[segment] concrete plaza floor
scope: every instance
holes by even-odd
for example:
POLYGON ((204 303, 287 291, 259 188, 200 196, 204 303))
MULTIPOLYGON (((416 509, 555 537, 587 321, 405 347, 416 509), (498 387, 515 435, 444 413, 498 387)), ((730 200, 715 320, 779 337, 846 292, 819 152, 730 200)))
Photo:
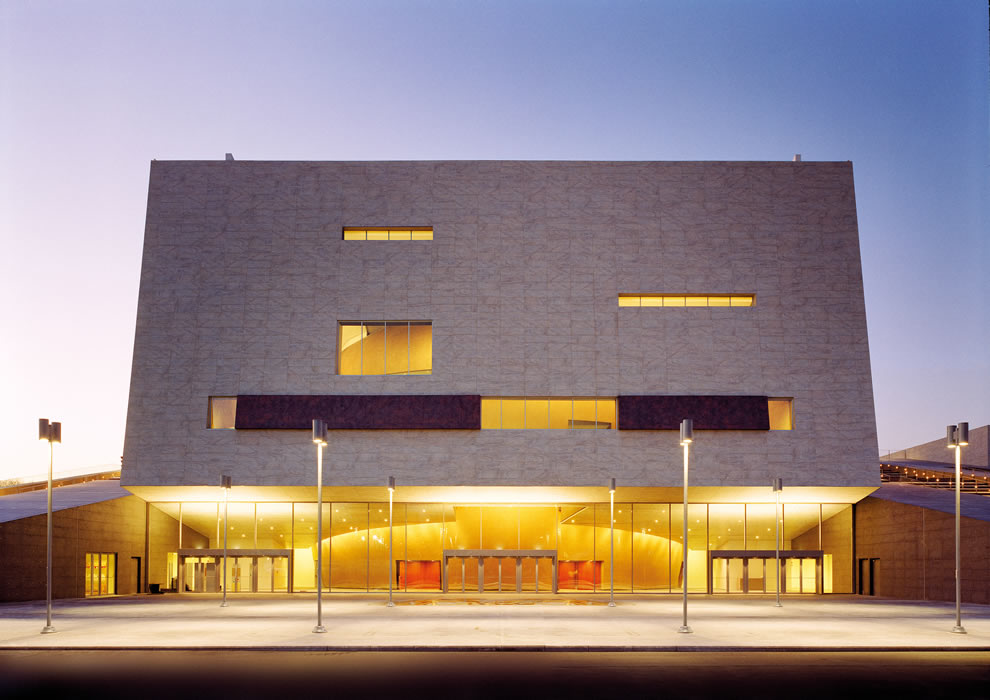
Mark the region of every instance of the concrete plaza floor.
POLYGON ((746 650, 990 650, 990 606, 963 605, 964 634, 952 634, 955 605, 846 596, 785 597, 781 608, 775 607, 773 597, 690 596, 689 602, 690 634, 681 634, 682 602, 679 596, 616 596, 616 607, 607 607, 608 595, 561 595, 549 597, 510 595, 481 596, 413 594, 395 595, 396 607, 386 608, 384 594, 323 595, 324 634, 312 633, 316 618, 316 594, 270 595, 229 595, 229 606, 221 609, 218 595, 170 595, 58 600, 53 605, 56 634, 39 634, 45 622, 45 602, 0 604, 0 649, 246 649, 354 651, 449 650, 665 651, 746 650))

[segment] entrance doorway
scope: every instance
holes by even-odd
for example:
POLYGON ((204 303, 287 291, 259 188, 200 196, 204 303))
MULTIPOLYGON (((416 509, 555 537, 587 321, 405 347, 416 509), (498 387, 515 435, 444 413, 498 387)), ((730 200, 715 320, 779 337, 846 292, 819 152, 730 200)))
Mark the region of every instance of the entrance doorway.
MULTIPOLYGON (((291 588, 291 550, 228 550, 226 564, 227 592, 232 593, 247 592, 289 592, 291 588)), ((223 550, 179 550, 178 555, 180 588, 181 592, 200 593, 217 593, 223 591, 224 565, 223 550)))
POLYGON ((858 593, 861 595, 867 595, 872 596, 876 595, 876 582, 879 566, 879 558, 859 558, 859 584, 858 593))
POLYGON ((443 592, 483 593, 488 592, 519 593, 557 592, 557 554, 555 550, 443 550, 443 592))
POLYGON ((779 575, 781 593, 795 593, 816 594, 822 591, 822 566, 823 552, 819 550, 786 550, 780 552, 780 572, 776 568, 777 559, 774 551, 723 551, 710 552, 710 568, 709 593, 717 594, 728 593, 776 593, 779 575))

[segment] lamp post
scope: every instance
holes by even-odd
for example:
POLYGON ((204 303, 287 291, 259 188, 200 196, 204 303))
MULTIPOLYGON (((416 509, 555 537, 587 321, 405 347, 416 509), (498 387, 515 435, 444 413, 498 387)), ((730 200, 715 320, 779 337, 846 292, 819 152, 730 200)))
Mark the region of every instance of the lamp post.
POLYGON ((693 439, 693 421, 689 419, 683 419, 680 425, 680 444, 683 448, 683 502, 682 559, 683 575, 682 579, 683 597, 683 616, 682 625, 679 629, 678 633, 692 633, 693 631, 688 625, 687 617, 688 601, 688 485, 689 463, 689 447, 693 439))
POLYGON ((961 422, 957 425, 947 425, 947 447, 955 451, 955 580, 956 612, 955 625, 951 631, 962 635, 967 633, 961 622, 961 579, 960 575, 961 525, 961 494, 961 447, 968 445, 968 422, 961 422))
POLYGON ((615 607, 614 596, 614 506, 615 478, 611 478, 609 482, 610 508, 610 597, 608 607, 615 607))
POLYGON ((52 624, 52 581, 53 557, 52 550, 53 532, 52 509, 53 444, 61 442, 61 423, 42 418, 39 422, 39 440, 47 440, 50 448, 50 459, 47 483, 47 554, 46 577, 46 624, 41 633, 46 634, 57 632, 52 624))
POLYGON ((228 532, 229 528, 228 521, 228 499, 229 491, 232 485, 232 478, 228 475, 221 475, 221 487, 223 491, 224 507, 224 528, 223 551, 223 595, 221 607, 228 607, 227 596, 227 571, 228 567, 227 548, 228 532))
POLYGON ((775 514, 775 550, 776 578, 776 607, 782 607, 780 589, 781 580, 780 563, 780 494, 782 490, 782 479, 778 477, 773 479, 772 487, 776 497, 775 514))
POLYGON ((325 421, 315 418, 312 423, 312 439, 317 447, 317 489, 318 501, 317 524, 317 625, 311 630, 315 633, 323 633, 327 631, 322 622, 322 493, 323 471, 322 461, 323 449, 327 444, 327 427, 325 421))
POLYGON ((389 591, 389 595, 387 607, 394 607, 394 603, 392 599, 393 579, 393 567, 394 563, 393 554, 393 495, 395 488, 395 480, 393 476, 388 476, 387 487, 389 498, 389 591))

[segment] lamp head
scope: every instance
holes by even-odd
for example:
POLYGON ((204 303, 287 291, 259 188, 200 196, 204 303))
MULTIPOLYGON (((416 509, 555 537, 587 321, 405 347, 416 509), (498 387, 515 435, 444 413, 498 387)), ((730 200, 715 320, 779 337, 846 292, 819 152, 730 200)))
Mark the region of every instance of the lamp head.
POLYGON ((952 449, 958 445, 956 432, 958 427, 955 425, 949 425, 946 429, 947 448, 952 449))
POLYGON ((387 488, 390 493, 395 491, 395 480, 394 476, 389 476, 387 483, 387 488))
POLYGON ((613 495, 616 489, 616 482, 615 478, 610 478, 609 485, 609 493, 613 495))
POLYGON ((965 446, 969 444, 968 435, 969 435, 968 422, 960 422, 957 428, 956 435, 959 446, 965 446))
POLYGON ((232 486, 232 477, 228 475, 221 475, 221 487, 226 490, 229 490, 232 486))
POLYGON ((312 440, 316 445, 327 446, 327 427, 325 421, 318 419, 313 419, 312 424, 312 440))
POLYGON ((61 443, 61 426, 60 422, 51 422, 47 419, 39 419, 39 440, 46 440, 52 443, 61 443))
POLYGON ((683 446, 690 444, 693 440, 693 419, 683 419, 680 425, 680 445, 683 446))

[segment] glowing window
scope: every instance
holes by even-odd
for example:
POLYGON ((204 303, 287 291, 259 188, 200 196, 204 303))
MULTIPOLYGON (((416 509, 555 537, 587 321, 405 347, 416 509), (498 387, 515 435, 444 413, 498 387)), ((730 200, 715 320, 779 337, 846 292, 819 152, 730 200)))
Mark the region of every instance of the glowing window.
POLYGON ((481 400, 481 429, 614 429, 616 415, 615 398, 530 397, 486 397, 481 400))
POLYGON ((116 594, 116 580, 117 576, 116 565, 116 553, 86 553, 84 569, 84 596, 91 596, 112 595, 116 594))
POLYGON ((343 240, 379 241, 414 240, 433 240, 433 227, 408 227, 384 227, 365 228, 361 227, 343 227, 343 240))
POLYGON ((216 396, 209 398, 209 405, 208 428, 213 429, 235 429, 236 405, 236 397, 220 397, 216 396))
POLYGON ((789 430, 793 429, 793 399, 789 398, 770 398, 768 402, 770 430, 789 430))
POLYGON ((750 307, 755 305, 755 294, 618 294, 618 303, 619 307, 750 307))
POLYGON ((339 323, 338 346, 338 375, 415 375, 432 374, 432 321, 349 321, 339 323))

